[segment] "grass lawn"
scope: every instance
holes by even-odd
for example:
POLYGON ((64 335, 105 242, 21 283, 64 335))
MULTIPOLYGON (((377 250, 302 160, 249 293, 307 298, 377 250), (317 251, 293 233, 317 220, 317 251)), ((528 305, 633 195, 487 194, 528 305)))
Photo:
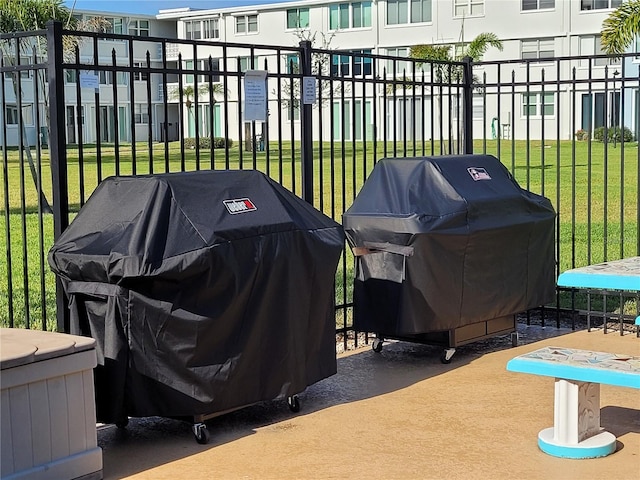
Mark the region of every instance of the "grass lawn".
MULTIPOLYGON (((549 198, 559 214, 559 272, 574 267, 639 254, 638 215, 638 143, 615 148, 598 143, 562 141, 531 142, 504 140, 475 141, 474 152, 497 155, 506 167, 510 169, 521 186, 549 198)), ((2 222, 0 228, 0 247, 5 254, 0 259, 0 326, 8 326, 10 317, 14 318, 14 325, 53 329, 55 324, 55 282, 46 260, 46 254, 53 242, 53 223, 51 215, 38 213, 38 196, 28 166, 21 170, 20 154, 14 150, 3 152, 3 169, 0 173, 2 222), (10 267, 6 257, 10 251, 10 267)), ((284 144, 270 145, 268 152, 244 152, 234 145, 226 155, 224 150, 204 151, 182 150, 180 143, 172 143, 166 153, 164 144, 154 144, 150 152, 148 145, 122 146, 117 153, 112 145, 97 149, 89 145, 81 151, 70 146, 68 166, 69 200, 72 212, 77 212, 101 180, 115 174, 125 175, 214 168, 219 169, 255 168, 264 172, 298 195, 302 195, 302 175, 299 145, 284 144)), ((317 143, 314 158, 314 205, 340 223, 342 213, 351 203, 376 161, 387 156, 407 157, 440 152, 440 144, 396 145, 373 144, 324 142, 321 151, 317 143)), ((338 268, 336 283, 336 305, 342 305, 351 301, 353 259, 348 247, 338 268)), ((48 200, 52 203, 51 175, 47 152, 42 152, 43 190, 48 200)), ((350 309, 339 310, 335 320, 338 328, 350 324, 350 309)))

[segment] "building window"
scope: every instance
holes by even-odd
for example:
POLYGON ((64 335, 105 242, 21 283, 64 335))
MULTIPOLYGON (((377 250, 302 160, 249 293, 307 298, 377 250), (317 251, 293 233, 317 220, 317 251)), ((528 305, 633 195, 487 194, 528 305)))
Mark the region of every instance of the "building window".
POLYGON ((521 8, 523 11, 527 11, 545 9, 551 9, 555 8, 555 0, 521 0, 521 8))
MULTIPOLYGON (((579 36, 579 56, 585 56, 604 55, 605 53, 602 48, 601 41, 601 37, 598 35, 579 36)), ((621 62, 620 58, 595 58, 591 60, 591 66, 619 65, 621 62)), ((580 59, 580 67, 589 67, 589 59, 580 59)))
POLYGON ((555 97, 554 93, 525 93, 521 95, 522 99, 522 117, 540 117, 544 114, 545 117, 551 117, 555 115, 555 97))
POLYGON ((144 103, 135 103, 134 106, 134 124, 149 124, 149 115, 148 104, 144 103))
MULTIPOLYGON (((399 74, 399 75, 412 73, 411 62, 406 61, 402 60, 387 60, 386 69, 386 74, 399 74)), ((405 58, 410 56, 410 47, 400 47, 398 48, 386 48, 386 54, 390 56, 399 57, 405 57, 405 58)))
POLYGON ((185 21, 185 38, 194 40, 201 39, 219 39, 219 19, 207 19, 209 20, 195 21, 185 21))
POLYGON ((147 37, 149 36, 149 20, 131 20, 129 28, 129 34, 132 35, 147 37))
POLYGON ((289 54, 285 56, 286 62, 285 70, 289 73, 299 73, 299 58, 298 54, 289 54))
MULTIPOLYGON (((5 111, 6 125, 18 125, 20 121, 19 110, 17 105, 7 105, 5 111)), ((33 106, 30 104, 22 106, 22 120, 23 124, 27 126, 31 126, 34 124, 33 113, 33 106)))
POLYGON ((77 83, 77 71, 75 70, 65 70, 65 83, 69 84, 73 84, 77 83))
POLYGON ((432 10, 432 0, 387 0, 387 25, 393 25, 413 23, 418 23, 431 22, 432 18, 431 12, 432 10))
MULTIPOLYGON (((147 81, 148 79, 148 72, 146 72, 134 71, 133 75, 135 81, 147 81)), ((134 62, 134 67, 137 68, 145 68, 146 66, 147 65, 141 62, 134 62)))
POLYGON ((521 58, 525 60, 530 59, 539 59, 552 58, 556 55, 554 50, 555 40, 552 38, 545 38, 547 39, 525 40, 521 41, 521 58))
MULTIPOLYGON (((27 79, 32 77, 32 70, 20 70, 20 77, 23 79, 27 79)), ((30 57, 26 57, 20 56, 20 65, 28 65, 33 63, 30 57)), ((15 73, 7 71, 4 75, 6 79, 10 80, 14 78, 15 73)), ((9 65, 16 65, 12 62, 10 62, 9 65)), ((47 61, 42 59, 41 61, 47 61)), ((5 67, 7 64, 5 62, 5 67)))
POLYGON ((309 8, 295 8, 293 9, 288 9, 286 13, 287 17, 287 29, 294 29, 309 28, 309 8))
POLYGON ((459 17, 480 16, 484 15, 484 0, 454 0, 454 17, 459 17))
MULTIPOLYGON (((104 30, 105 33, 116 34, 121 34, 126 33, 124 27, 124 22, 123 18, 114 18, 108 17, 110 18, 104 18, 108 23, 104 30)), ((111 40, 113 39, 108 39, 111 40)))
POLYGON ((360 2, 337 4, 330 5, 329 10, 330 19, 329 20, 329 26, 330 30, 371 27, 371 2, 360 2))
POLYGON ((588 10, 612 9, 620 6, 623 2, 623 0, 581 0, 581 10, 588 10))
POLYGON ((258 18, 257 13, 253 15, 248 15, 240 16, 236 17, 236 34, 241 34, 254 33, 258 32, 258 18))
MULTIPOLYGON (((372 58, 355 55, 332 55, 331 74, 333 76, 366 75, 371 75, 372 71, 372 58)), ((355 50, 347 52, 353 54, 362 53, 371 54, 371 49, 366 50, 355 50)))
POLYGON ((99 81, 101 85, 113 85, 114 74, 115 72, 116 84, 119 85, 128 85, 127 78, 127 74, 124 72, 102 71, 98 71, 99 81))
POLYGON ((474 96, 472 100, 472 115, 474 120, 480 120, 484 119, 485 115, 485 108, 484 101, 485 99, 481 96, 474 96))
POLYGON ((253 57, 247 56, 238 57, 239 62, 239 66, 240 72, 246 72, 247 70, 251 70, 259 68, 259 61, 258 57, 253 57))

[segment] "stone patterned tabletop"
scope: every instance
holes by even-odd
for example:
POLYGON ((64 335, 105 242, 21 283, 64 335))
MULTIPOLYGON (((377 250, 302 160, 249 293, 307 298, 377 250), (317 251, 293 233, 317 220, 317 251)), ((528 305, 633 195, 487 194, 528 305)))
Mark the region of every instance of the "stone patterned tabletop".
POLYGON ((561 274, 558 279, 558 286, 579 288, 612 289, 631 291, 640 291, 640 256, 632 257, 578 268, 569 270, 561 274))

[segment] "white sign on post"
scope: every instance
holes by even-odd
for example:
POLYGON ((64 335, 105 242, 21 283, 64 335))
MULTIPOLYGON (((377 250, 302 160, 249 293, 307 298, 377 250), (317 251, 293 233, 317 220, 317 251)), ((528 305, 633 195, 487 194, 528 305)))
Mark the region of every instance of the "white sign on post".
POLYGON ((244 121, 256 121, 267 122, 267 71, 261 70, 249 70, 245 73, 244 80, 244 121))
POLYGON ((315 104, 317 100, 316 94, 316 90, 317 82, 315 77, 303 77, 303 104, 315 104))
POLYGON ((99 89, 99 76, 94 73, 86 72, 88 73, 80 73, 79 77, 80 83, 81 88, 88 88, 99 89))

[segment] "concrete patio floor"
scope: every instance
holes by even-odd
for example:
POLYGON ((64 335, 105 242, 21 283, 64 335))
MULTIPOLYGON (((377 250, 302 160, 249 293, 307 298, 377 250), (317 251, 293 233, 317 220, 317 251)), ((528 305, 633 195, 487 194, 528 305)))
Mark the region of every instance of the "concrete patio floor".
POLYGON ((163 418, 131 419, 126 431, 109 426, 99 427, 98 440, 103 449, 104 479, 385 479, 513 479, 640 480, 640 393, 633 389, 603 385, 601 389, 601 425, 619 438, 616 452, 608 457, 584 460, 559 459, 542 453, 537 446, 537 432, 553 425, 553 378, 507 372, 505 366, 512 357, 549 345, 640 355, 640 340, 633 334, 576 331, 519 325, 520 345, 513 349, 508 337, 490 339, 459 348, 448 366, 439 362, 441 348, 400 342, 387 344, 379 355, 368 346, 338 356, 338 374, 314 385, 300 395, 301 412, 292 414, 284 401, 265 402, 207 421, 212 440, 206 445, 197 444, 187 423, 163 418))

